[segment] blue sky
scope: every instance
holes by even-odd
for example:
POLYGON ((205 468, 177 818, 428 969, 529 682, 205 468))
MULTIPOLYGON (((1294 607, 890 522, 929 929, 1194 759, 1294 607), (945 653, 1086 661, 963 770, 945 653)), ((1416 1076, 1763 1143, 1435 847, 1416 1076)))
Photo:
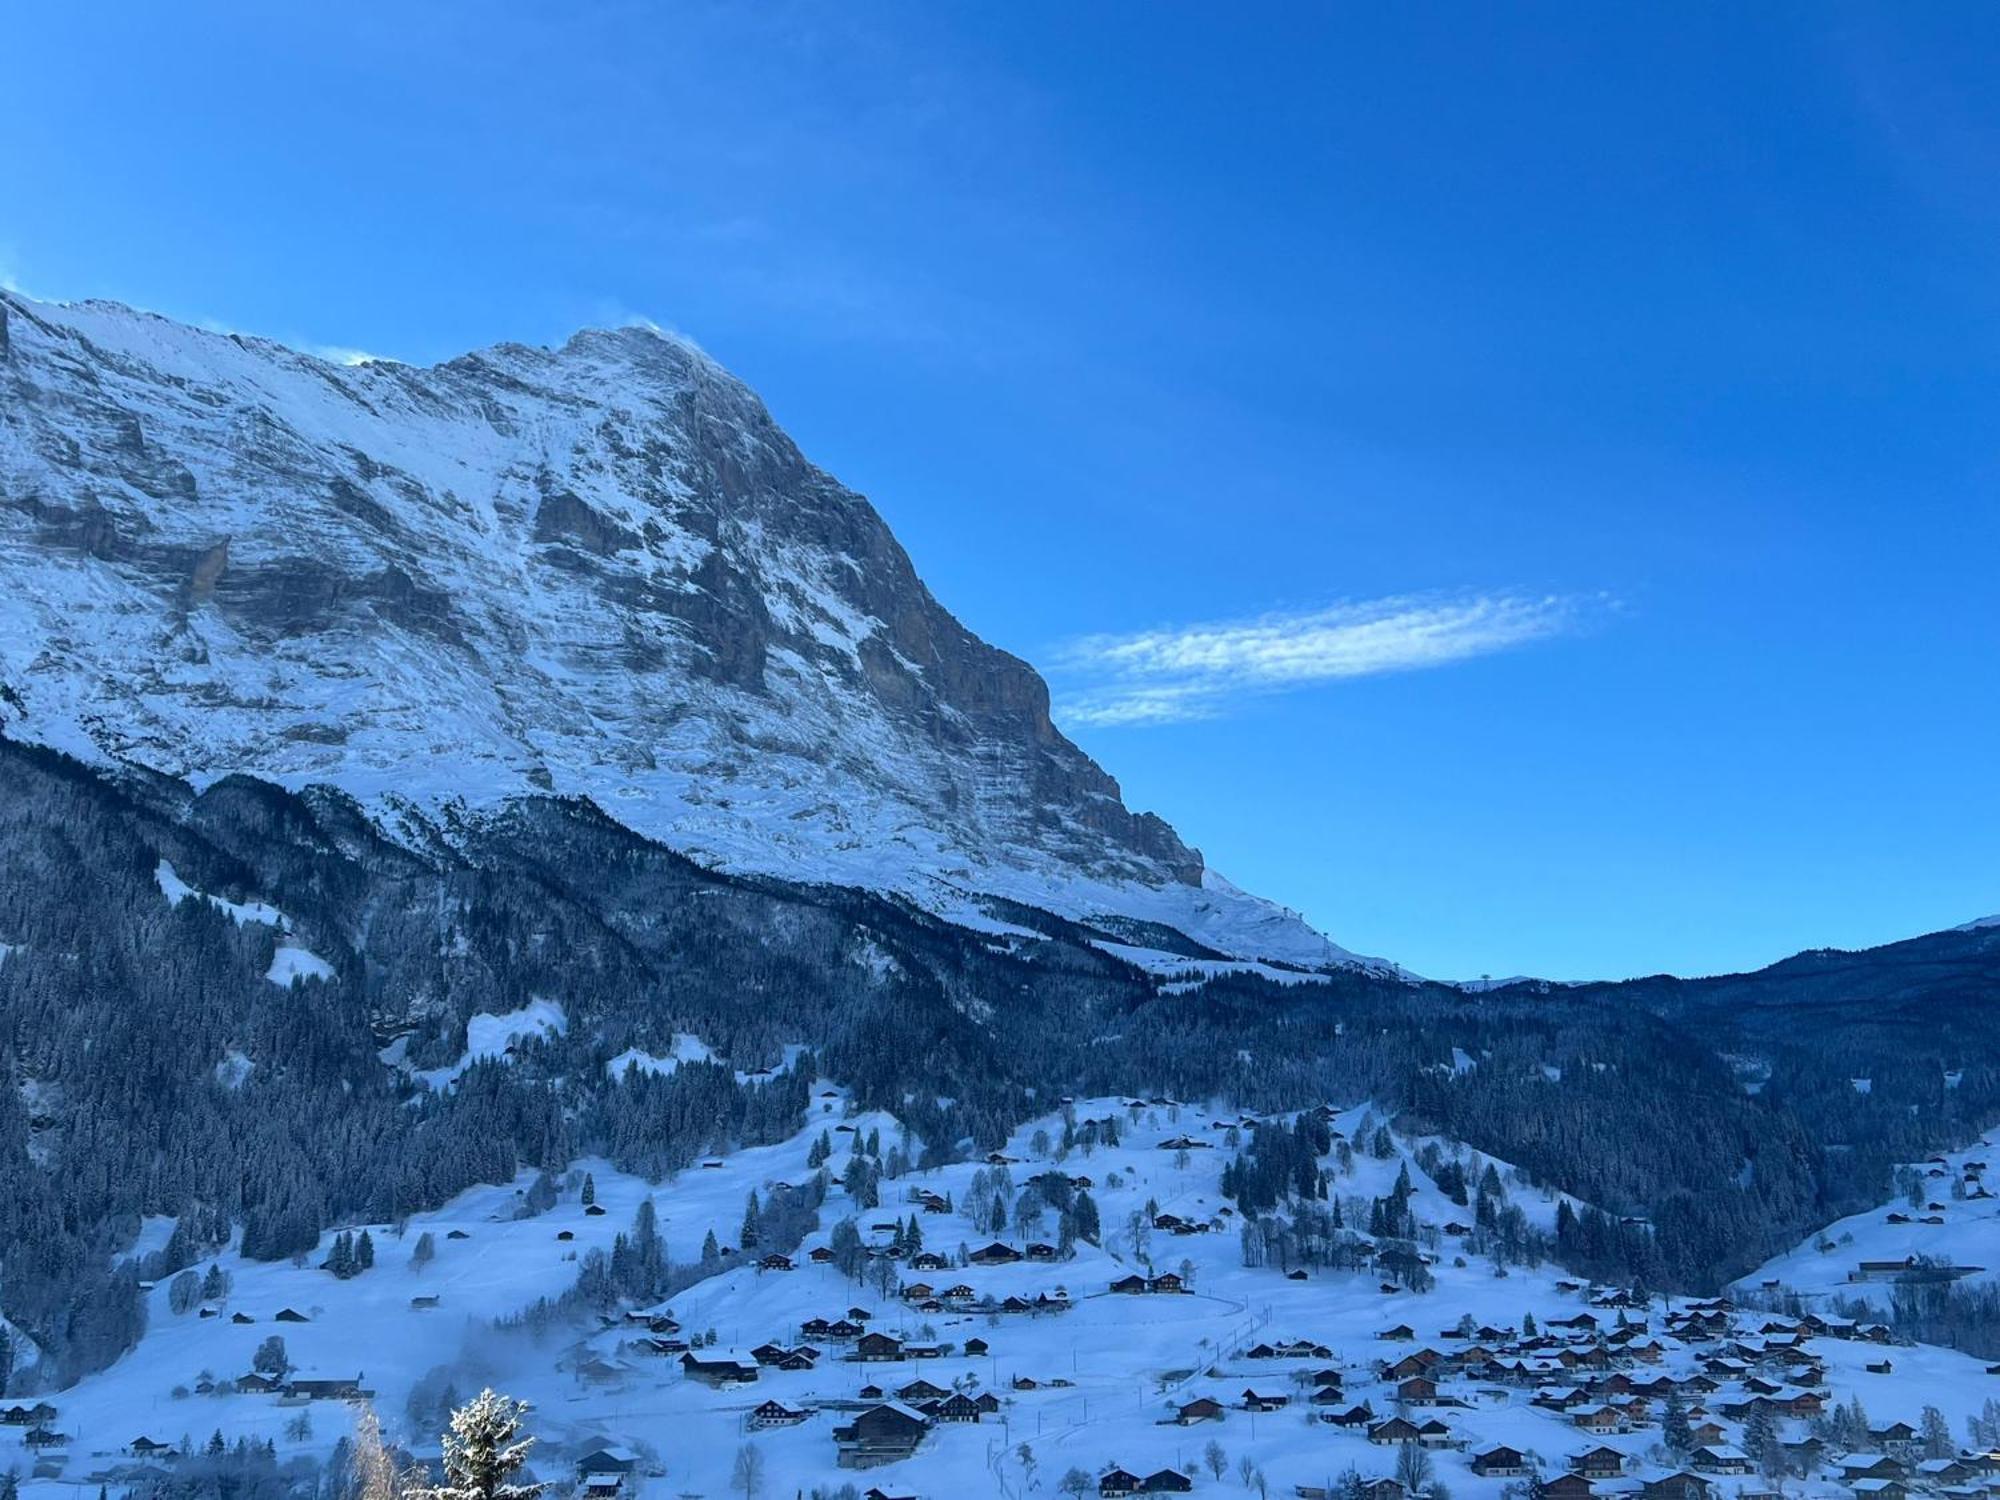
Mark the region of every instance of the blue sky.
POLYGON ((1974 5, 784 6, 28 4, 11 7, 0 112, 0 276, 41 297, 105 296, 312 345, 428 361, 505 338, 555 342, 576 326, 643 316, 688 332, 757 387, 810 454, 877 502, 940 597, 981 634, 1045 666, 1071 733, 1236 881, 1301 909, 1338 940, 1442 976, 1528 972, 1560 977, 1749 967, 1805 946, 1870 944, 2000 911, 1999 614, 2000 10, 1974 5))

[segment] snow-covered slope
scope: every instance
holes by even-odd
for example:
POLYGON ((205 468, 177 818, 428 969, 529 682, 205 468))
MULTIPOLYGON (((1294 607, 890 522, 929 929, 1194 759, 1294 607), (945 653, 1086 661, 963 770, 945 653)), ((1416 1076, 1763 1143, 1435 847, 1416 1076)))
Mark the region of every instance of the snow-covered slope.
POLYGON ((1811 1300, 1838 1297, 1869 1300, 1886 1307, 1899 1267, 1921 1259, 1949 1264, 1967 1286, 2000 1280, 2000 1198, 1986 1182, 1986 1171, 2000 1145, 2000 1134, 1989 1133, 1970 1147, 1907 1164, 1904 1183, 1914 1183, 1918 1190, 1832 1223, 1741 1279, 1737 1285, 1745 1290, 1782 1288, 1811 1300))
POLYGON ((1115 782, 1053 726, 1045 684, 1027 664, 973 637, 932 598, 873 508, 803 458, 749 390, 688 343, 641 329, 581 332, 557 351, 506 344, 426 369, 385 362, 344 368, 266 341, 202 331, 110 303, 52 305, 0 292, 0 727, 98 762, 128 761, 203 783, 233 772, 346 789, 379 817, 444 824, 534 790, 589 796, 634 829, 722 867, 902 891, 946 914, 976 911, 976 895, 999 894, 1080 917, 1111 912, 1167 924, 1233 956, 1322 965, 1350 959, 1296 917, 1218 880, 1162 820, 1125 809, 1115 782))
MULTIPOLYGON (((739 1452, 754 1450, 775 1495, 876 1483, 886 1495, 1027 1497, 1055 1493, 1067 1472, 1179 1470, 1205 1495, 1332 1494, 1347 1469, 1373 1479, 1395 1471, 1398 1451, 1366 1430, 1395 1416, 1441 1424, 1430 1468, 1454 1495, 1501 1497, 1518 1475, 1480 1471, 1478 1459, 1505 1444, 1546 1481, 1587 1451, 1616 1454, 1622 1473, 1597 1479, 1597 1495, 1635 1496, 1679 1465, 1663 1445, 1663 1400, 1638 1398, 1631 1423, 1592 1433, 1577 1419, 1633 1397, 1628 1382, 1679 1383, 1693 1424, 1716 1423, 1719 1447, 1748 1440, 1740 1404, 1771 1390, 1796 1395, 1802 1367, 1827 1409, 1864 1397, 1876 1423, 1917 1422, 1931 1405, 1960 1433, 1992 1388, 1980 1362, 1957 1350, 1796 1335, 1794 1324, 1749 1311, 1724 1317, 1729 1332, 1677 1333, 1689 1303, 1618 1304, 1545 1264, 1501 1267, 1452 1224, 1472 1212, 1442 1193, 1418 1160, 1425 1141, 1394 1135, 1388 1153, 1327 1156, 1330 1195, 1353 1217, 1405 1172, 1434 1262, 1430 1291, 1394 1290, 1376 1270, 1246 1264, 1234 1210, 1219 1189, 1236 1113, 1115 1098, 1075 1100, 1076 1120, 1119 1119, 1123 1139, 1054 1157, 1062 1116, 1026 1121, 1004 1146, 1014 1186, 1052 1169, 1088 1180, 1105 1232, 1067 1258, 965 1265, 962 1255, 997 1239, 1018 1251, 1052 1230, 1016 1224, 996 1237, 967 1212, 990 1169, 969 1161, 882 1181, 880 1207, 867 1209, 836 1183, 787 1271, 735 1251, 746 1194, 809 1181, 813 1141, 830 1130, 842 1161, 861 1137, 900 1138, 893 1116, 857 1109, 822 1081, 804 1128, 785 1142, 724 1153, 664 1184, 649 1184, 596 1159, 577 1162, 546 1212, 523 1218, 530 1180, 474 1189, 404 1225, 371 1224, 375 1267, 347 1281, 321 1270, 332 1234, 300 1265, 215 1255, 224 1295, 176 1312, 170 1281, 151 1290, 146 1335, 119 1363, 50 1398, 66 1441, 35 1452, 6 1437, 30 1500, 59 1500, 83 1484, 128 1483, 185 1461, 133 1453, 136 1440, 199 1448, 207 1432, 274 1443, 281 1459, 328 1458, 355 1418, 344 1399, 236 1388, 266 1338, 280 1336, 295 1380, 354 1380, 368 1391, 390 1437, 434 1459, 440 1399, 491 1384, 530 1401, 534 1473, 565 1488, 582 1460, 608 1446, 632 1456, 625 1500, 733 1492, 739 1452), (631 1229, 641 1202, 651 1202, 671 1256, 686 1263, 709 1234, 723 1247, 717 1271, 663 1305, 511 1324, 536 1301, 570 1289, 583 1259, 631 1229), (833 1430, 888 1395, 922 1399, 915 1382, 992 1401, 979 1420, 935 1423, 911 1457, 862 1473, 841 1466, 833 1430), (812 1260, 848 1215, 873 1245, 890 1223, 919 1222, 924 1249, 950 1264, 893 1266, 889 1289, 812 1260), (646 1316, 663 1317, 659 1334, 714 1341, 704 1358, 807 1343, 819 1353, 804 1369, 764 1365, 749 1384, 716 1388, 685 1375, 676 1349, 653 1344, 646 1316), (856 1308, 875 1332, 928 1347, 927 1355, 863 1362, 853 1341, 806 1334, 808 1321, 849 1318, 856 1308), (1112 1292, 1122 1278, 1168 1272, 1184 1279, 1181 1295, 1112 1292), (1191 1426, 1173 1419, 1182 1404, 1208 1397, 1224 1410, 1191 1426), (750 1414, 768 1400, 792 1408, 797 1420, 764 1426, 750 1414), (1333 1415, 1365 1404, 1366 1426, 1333 1426, 1333 1415), (1404 1361, 1423 1365, 1432 1390, 1407 1386, 1404 1361), (1286 1403, 1281 1410, 1248 1410, 1251 1390, 1286 1403), (1162 1150, 1181 1135, 1213 1146, 1162 1150), (596 1212, 580 1191, 590 1173, 596 1212)), ((1546 1230, 1555 1203, 1497 1161, 1503 1196, 1546 1230)), ((1839 1496, 1840 1462, 1829 1454, 1796 1493, 1839 1496)), ((1769 1492, 1764 1482, 1742 1474, 1712 1493, 1769 1492)), ((1440 1143, 1475 1178, 1490 1159, 1440 1143)), ((1787 1415, 1775 1435, 1803 1441, 1810 1420, 1787 1415)), ((1347 1109, 1331 1123, 1357 1137, 1365 1110, 1347 1109)), ((159 1248, 168 1226, 153 1220, 140 1248, 159 1248)))

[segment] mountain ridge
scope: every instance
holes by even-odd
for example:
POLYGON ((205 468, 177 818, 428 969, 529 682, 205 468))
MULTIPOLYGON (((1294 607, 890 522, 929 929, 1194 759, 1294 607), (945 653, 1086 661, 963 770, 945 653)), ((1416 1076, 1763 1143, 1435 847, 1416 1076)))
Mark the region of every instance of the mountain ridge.
POLYGON ((1224 882, 1158 815, 1128 810, 1116 782, 1053 724, 1046 685, 1027 663, 978 639, 935 600, 873 507, 808 461, 752 392, 690 342, 643 329, 583 330, 554 350, 506 342, 425 368, 386 361, 341 366, 266 339, 204 331, 108 302, 48 304, 0 292, 0 535, 8 538, 0 710, 9 732, 98 762, 125 761, 198 784, 238 771, 288 786, 335 785, 410 834, 538 792, 587 797, 639 832, 717 867, 890 890, 977 924, 987 897, 1168 926, 1228 955, 1318 966, 1358 962, 1296 916, 1224 882))

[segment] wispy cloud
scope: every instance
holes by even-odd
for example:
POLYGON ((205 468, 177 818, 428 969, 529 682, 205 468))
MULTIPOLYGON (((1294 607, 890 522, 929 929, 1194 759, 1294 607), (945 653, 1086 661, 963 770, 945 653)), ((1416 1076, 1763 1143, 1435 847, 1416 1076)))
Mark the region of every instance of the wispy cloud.
POLYGON ((640 329, 677 344, 705 358, 713 358, 695 337, 670 322, 665 322, 615 301, 599 301, 590 318, 591 326, 603 328, 640 329))
POLYGON ((375 363, 392 363, 396 362, 386 357, 348 346, 323 344, 305 344, 302 351, 330 363, 348 367, 354 367, 375 363))
POLYGON ((1401 596, 1229 621, 1166 627, 1129 634, 1088 636, 1059 651, 1052 665, 1058 681, 1067 685, 1058 703, 1058 715, 1069 723, 1092 726, 1150 726, 1216 717, 1247 697, 1293 690, 1337 680, 1430 668, 1518 647, 1574 630, 1595 602, 1554 595, 1492 594, 1401 596))
POLYGON ((208 332, 228 337, 257 339, 277 343, 289 349, 329 363, 346 367, 356 367, 373 363, 398 363, 392 357, 380 355, 353 346, 317 342, 297 336, 269 339, 214 317, 204 316, 194 320, 196 325, 208 332))

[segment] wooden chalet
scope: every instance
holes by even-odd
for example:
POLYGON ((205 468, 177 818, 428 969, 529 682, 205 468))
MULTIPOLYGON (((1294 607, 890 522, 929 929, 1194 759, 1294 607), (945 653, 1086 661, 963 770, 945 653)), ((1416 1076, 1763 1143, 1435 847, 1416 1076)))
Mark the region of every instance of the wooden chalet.
POLYGON ((322 1378, 292 1379, 285 1385, 283 1393, 288 1398, 310 1400, 371 1400, 375 1393, 361 1385, 361 1376, 351 1378, 322 1378))
POLYGON ((929 1419, 901 1402, 882 1402, 859 1413, 852 1423, 832 1430, 837 1447, 837 1462, 841 1467, 864 1468, 905 1458, 914 1452, 929 1429, 929 1419))
POLYGON ((1481 1451, 1473 1456, 1470 1462, 1471 1471, 1482 1477, 1507 1478, 1526 1476, 1530 1471, 1529 1461, 1521 1451, 1505 1445, 1499 1445, 1481 1451))
POLYGON ((943 1423, 978 1423, 986 1413, 978 1402, 962 1393, 953 1393, 938 1402, 934 1415, 936 1420, 943 1423))
POLYGON ((1715 1492, 1714 1483, 1701 1475, 1685 1472, 1677 1472, 1643 1484, 1639 1492, 1641 1500, 1710 1500, 1715 1492))
POLYGON ((759 1367, 755 1360, 731 1354, 713 1355, 698 1354, 691 1350, 681 1357, 681 1366, 686 1377, 717 1388, 738 1384, 754 1383, 758 1379, 759 1367))
POLYGON ((1179 1405, 1176 1410, 1175 1420, 1178 1425, 1186 1426, 1209 1421, 1223 1421, 1226 1417, 1226 1408, 1214 1398, 1203 1396, 1179 1405))
POLYGON ((1626 1456, 1622 1451, 1607 1445, 1598 1445, 1571 1456, 1570 1466, 1573 1471, 1587 1478, 1596 1479, 1621 1477, 1625 1472, 1626 1456))
POLYGON ((1700 1474, 1725 1475, 1746 1475, 1752 1472, 1753 1465, 1748 1455, 1733 1447, 1726 1445, 1706 1444, 1693 1449, 1688 1458, 1689 1468, 1700 1474))

